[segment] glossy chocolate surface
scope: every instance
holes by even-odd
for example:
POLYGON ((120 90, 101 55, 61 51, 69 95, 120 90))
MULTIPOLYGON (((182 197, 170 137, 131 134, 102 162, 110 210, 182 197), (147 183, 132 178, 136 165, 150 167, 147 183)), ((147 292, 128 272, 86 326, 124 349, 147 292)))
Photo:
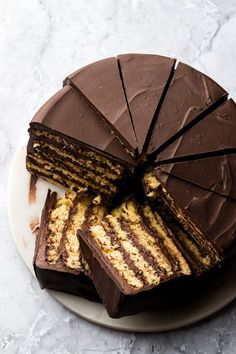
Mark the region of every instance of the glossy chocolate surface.
POLYGON ((161 171, 161 167, 155 170, 155 174, 159 180, 166 189, 175 202, 184 212, 190 219, 194 221, 199 228, 200 228, 207 239, 212 242, 217 249, 222 252, 226 251, 235 241, 236 235, 236 201, 229 199, 211 191, 208 191, 196 185, 189 183, 171 175, 165 173, 161 171))
POLYGON ((178 159, 187 160, 200 157, 207 157, 211 155, 223 154, 227 152, 236 152, 236 134, 233 133, 236 132, 236 104, 231 98, 221 105, 210 114, 208 115, 191 128, 177 140, 170 145, 162 152, 157 156, 156 161, 158 162, 172 159, 176 160, 178 159))
POLYGON ((149 130, 154 119, 155 114, 158 108, 162 97, 175 64, 175 59, 156 55, 138 54, 124 54, 117 57, 119 63, 126 96, 132 118, 138 144, 139 153, 143 152, 144 144, 146 140, 149 130))
POLYGON ((148 148, 148 154, 149 154, 162 149, 165 144, 184 128, 195 120, 219 100, 227 96, 227 92, 214 81, 204 74, 189 66, 180 62, 177 67, 164 100, 155 125, 148 148))
POLYGON ((94 148, 117 158, 122 161, 133 164, 135 163, 131 156, 127 153, 118 140, 100 121, 98 115, 94 112, 83 98, 70 86, 66 86, 59 91, 41 107, 31 121, 30 125, 37 128, 37 125, 41 125, 40 129, 45 129, 49 128, 57 134, 62 134, 74 139, 77 143, 83 143, 94 148))
POLYGON ((229 154, 220 156, 194 160, 163 165, 162 166, 162 170, 175 176, 183 179, 191 183, 195 184, 212 191, 220 194, 223 196, 231 198, 236 200, 236 154, 229 154))
POLYGON ((137 148, 137 144, 134 132, 131 118, 129 112, 121 80, 117 61, 115 57, 112 57, 95 62, 84 67, 69 76, 65 81, 65 83, 69 83, 83 94, 89 104, 98 114, 105 124, 109 126, 112 131, 116 133, 127 148, 133 153, 134 153, 137 148))

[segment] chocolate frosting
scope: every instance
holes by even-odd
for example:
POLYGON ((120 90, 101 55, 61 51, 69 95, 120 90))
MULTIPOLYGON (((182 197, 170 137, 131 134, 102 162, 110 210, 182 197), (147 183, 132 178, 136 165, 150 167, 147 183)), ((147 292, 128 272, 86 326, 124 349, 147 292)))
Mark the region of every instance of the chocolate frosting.
POLYGON ((191 183, 182 180, 176 177, 162 171, 161 168, 157 168, 154 173, 171 196, 175 202, 192 221, 194 221, 197 227, 201 229, 207 239, 212 242, 217 249, 222 252, 226 251, 235 242, 236 234, 236 202, 228 198, 222 196, 214 192, 205 190, 205 189, 191 183))
POLYGON ((215 82, 207 76, 193 68, 180 62, 178 65, 171 82, 158 116, 151 138, 148 148, 148 154, 161 150, 168 142, 172 138, 184 128, 191 123, 206 111, 210 107, 219 100, 227 95, 226 91, 215 82))
POLYGON ((175 59, 156 55, 138 54, 126 54, 122 55, 118 55, 118 59, 127 100, 129 107, 138 144, 139 154, 143 151, 144 144, 150 127, 164 90, 165 89, 169 78, 173 70, 175 62, 175 59))
POLYGON ((193 183, 207 189, 218 193, 229 198, 236 199, 236 153, 231 155, 226 155, 215 157, 211 157, 207 158, 175 163, 171 164, 162 165, 162 170, 175 176, 183 179, 191 183, 193 183))
POLYGON ((135 164, 133 158, 128 154, 114 135, 101 123, 99 118, 95 112, 90 107, 84 99, 70 86, 66 86, 59 91, 41 107, 32 120, 30 124, 32 126, 40 125, 42 129, 50 129, 57 132, 58 135, 62 134, 74 139, 77 143, 83 143, 90 146, 95 149, 99 150, 117 158, 122 161, 132 164, 135 164))
POLYGON ((172 159, 179 160, 177 159, 188 160, 191 158, 196 158, 203 154, 206 157, 210 155, 222 154, 227 151, 236 152, 236 135, 232 132, 236 132, 236 103, 231 99, 224 103, 211 113, 191 128, 183 135, 169 146, 157 156, 156 161, 163 161, 172 159))
POLYGON ((104 59, 88 65, 71 74, 65 81, 65 83, 70 83, 85 96, 92 108, 99 114, 102 119, 110 128, 113 131, 118 135, 120 139, 133 154, 137 148, 137 144, 125 96, 119 72, 119 70, 116 58, 110 58, 104 59))

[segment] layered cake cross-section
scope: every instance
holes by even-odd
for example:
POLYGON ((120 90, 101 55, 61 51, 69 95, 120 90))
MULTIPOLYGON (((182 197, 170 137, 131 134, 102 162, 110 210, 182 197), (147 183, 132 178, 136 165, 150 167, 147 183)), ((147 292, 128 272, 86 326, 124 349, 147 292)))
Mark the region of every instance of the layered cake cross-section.
POLYGON ((149 300, 153 306, 158 299, 156 294, 156 301, 152 290, 157 288, 160 284, 169 280, 190 275, 191 271, 188 263, 182 253, 181 247, 157 211, 153 210, 147 203, 141 204, 131 198, 113 210, 111 214, 104 217, 100 224, 89 227, 84 226, 78 233, 80 238, 81 248, 91 270, 91 277, 100 296, 110 316, 115 317, 119 317, 123 315, 137 312, 146 307, 150 306, 149 300), (135 294, 138 299, 142 292, 143 302, 136 302, 135 294), (133 301, 133 305, 126 307, 126 298, 128 302, 133 301))
POLYGON ((57 290, 85 297, 93 300, 100 301, 89 275, 89 269, 87 264, 81 253, 79 242, 77 236, 77 230, 82 227, 85 220, 88 225, 92 225, 98 223, 103 217, 105 213, 105 208, 97 204, 97 199, 88 194, 86 190, 82 190, 78 192, 67 192, 64 196, 58 197, 56 192, 51 192, 49 189, 42 213, 40 226, 35 247, 34 266, 35 273, 42 288, 57 290))
POLYGON ((204 276, 208 270, 212 269, 213 263, 208 252, 202 243, 195 239, 190 232, 185 229, 181 224, 176 216, 171 213, 170 208, 166 206, 166 205, 161 198, 154 198, 152 204, 150 199, 148 203, 151 203, 153 209, 158 211, 161 216, 172 232, 172 233, 181 246, 185 257, 191 269, 192 275, 198 278, 202 275, 204 276))
POLYGON ((93 192, 107 196, 113 196, 117 193, 123 182, 133 171, 135 167, 135 162, 118 141, 110 132, 107 128, 103 126, 96 115, 82 97, 78 95, 72 87, 66 86, 50 99, 36 114, 30 124, 30 138, 28 142, 26 164, 30 172, 69 189, 78 189, 82 187, 88 187, 93 192))

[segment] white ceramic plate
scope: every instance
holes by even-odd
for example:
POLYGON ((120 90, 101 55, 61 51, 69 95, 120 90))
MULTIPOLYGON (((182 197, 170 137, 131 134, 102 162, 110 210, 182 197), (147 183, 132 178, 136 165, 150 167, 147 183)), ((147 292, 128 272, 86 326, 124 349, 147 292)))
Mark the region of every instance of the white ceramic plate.
MULTIPOLYGON (((127 331, 146 332, 155 332, 168 330, 182 327, 196 322, 209 316, 222 308, 236 298, 236 260, 230 266, 226 268, 207 290, 191 303, 179 306, 169 309, 164 307, 152 312, 145 312, 138 315, 126 317, 121 319, 113 319, 109 318, 103 305, 91 302, 87 300, 74 296, 54 291, 48 291, 50 295, 67 308, 80 316, 90 321, 100 325, 115 329, 127 331)), ((12 234, 19 252, 26 265, 33 274, 32 260, 34 251, 35 236, 32 230, 32 225, 36 224, 40 217, 48 188, 56 191, 62 194, 62 190, 40 179, 37 182, 36 200, 29 202, 29 188, 30 176, 25 167, 25 161, 26 149, 23 147, 15 153, 9 177, 8 192, 8 213, 12 234)))

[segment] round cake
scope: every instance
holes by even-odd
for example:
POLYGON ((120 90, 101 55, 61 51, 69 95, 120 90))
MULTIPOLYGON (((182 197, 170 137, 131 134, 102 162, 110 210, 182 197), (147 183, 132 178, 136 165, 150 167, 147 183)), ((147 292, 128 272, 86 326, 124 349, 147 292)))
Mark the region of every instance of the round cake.
POLYGON ((104 59, 83 67, 66 78, 61 89, 42 106, 30 122, 26 161, 26 166, 30 173, 66 188, 65 196, 59 198, 55 192, 49 191, 42 214, 41 223, 35 249, 34 266, 36 275, 42 287, 64 291, 95 300, 101 300, 111 317, 119 317, 157 306, 163 289, 179 288, 190 279, 194 279, 219 266, 234 252, 236 229, 236 186, 234 179, 236 168, 236 105, 224 89, 209 77, 186 64, 164 56, 145 54, 123 54, 116 57, 104 59))

